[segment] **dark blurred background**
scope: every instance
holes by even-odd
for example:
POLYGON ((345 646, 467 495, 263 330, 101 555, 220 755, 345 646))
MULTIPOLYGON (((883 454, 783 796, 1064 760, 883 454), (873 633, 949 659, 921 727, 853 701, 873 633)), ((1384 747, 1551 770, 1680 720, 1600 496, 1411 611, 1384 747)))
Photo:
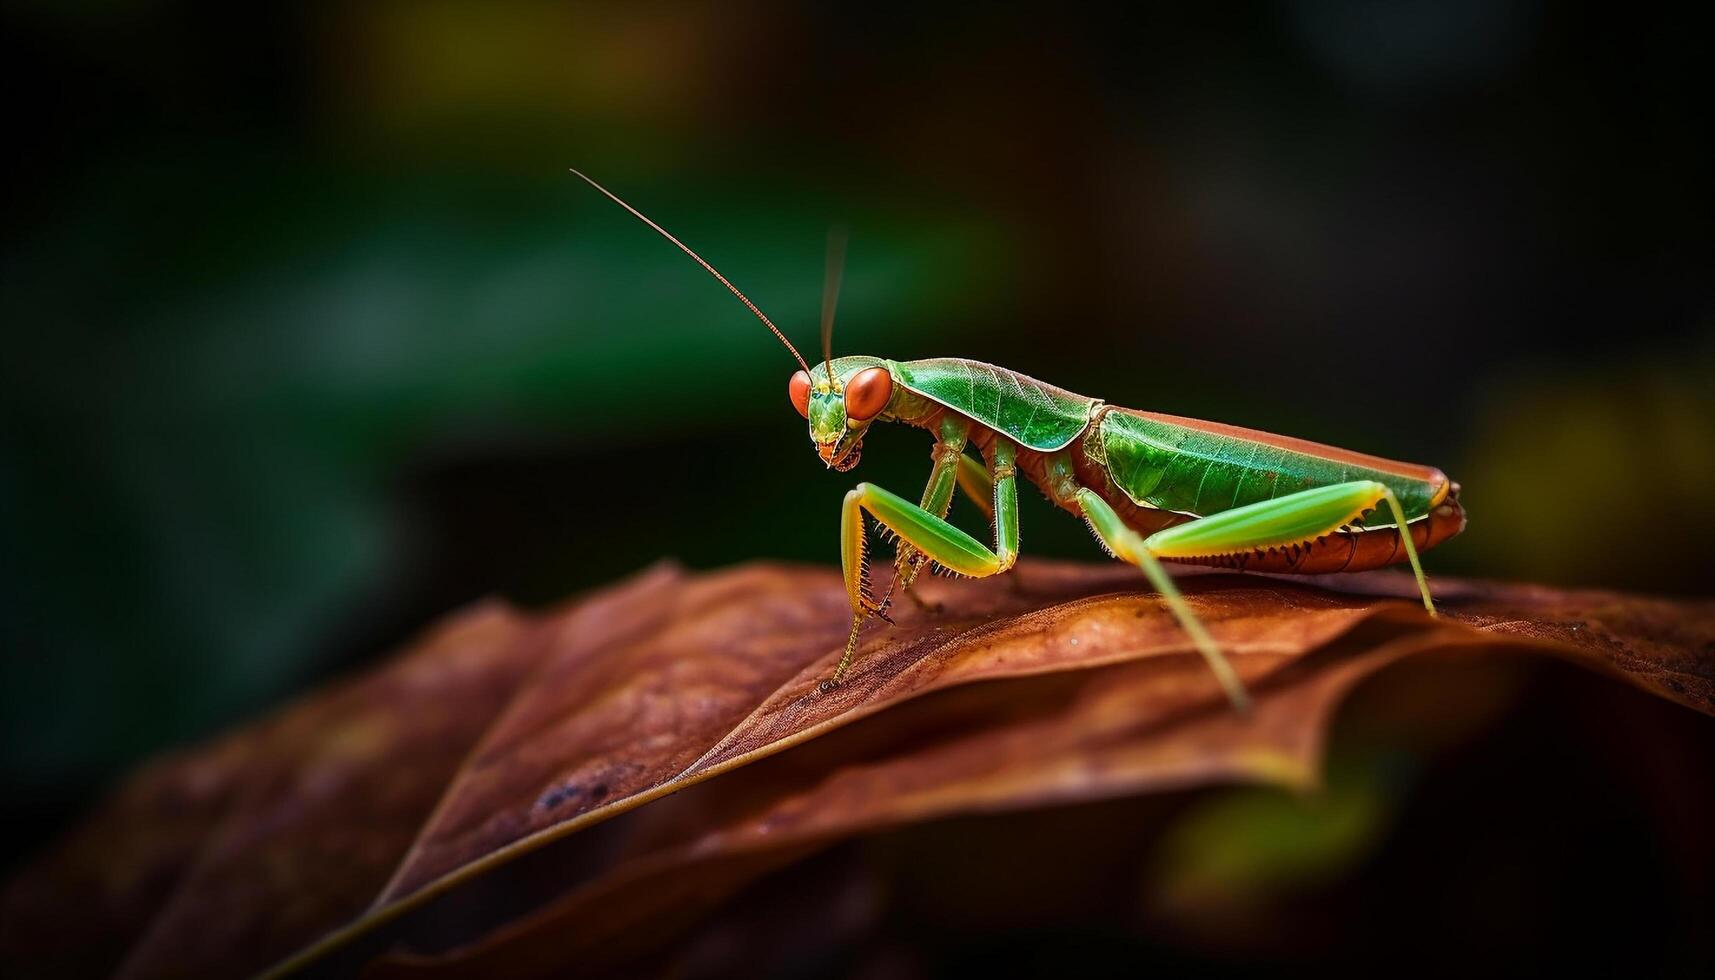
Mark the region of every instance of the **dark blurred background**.
MULTIPOLYGON (((1471 529, 1429 559, 1430 571, 1687 594, 1715 592, 1715 359, 1707 43, 1668 12, 1496 0, 1314 1, 1113 15, 1061 6, 1012 13, 922 2, 826 8, 777 3, 189 3, 160 0, 7 0, 0 52, 11 108, 0 369, 0 756, 9 867, 143 755, 212 733, 381 654, 437 615, 487 593, 547 604, 670 555, 698 568, 768 557, 835 562, 838 499, 859 476, 824 472, 784 394, 792 362, 745 311, 685 258, 566 172, 583 168, 683 237, 745 289, 811 352, 827 227, 852 231, 837 351, 979 357, 1121 404, 1250 425, 1442 467, 1464 484, 1471 529)), ((928 466, 922 433, 872 436, 860 477, 915 495, 928 466)), ((1030 553, 1095 558, 1085 530, 1032 496, 1023 515, 1030 553)))

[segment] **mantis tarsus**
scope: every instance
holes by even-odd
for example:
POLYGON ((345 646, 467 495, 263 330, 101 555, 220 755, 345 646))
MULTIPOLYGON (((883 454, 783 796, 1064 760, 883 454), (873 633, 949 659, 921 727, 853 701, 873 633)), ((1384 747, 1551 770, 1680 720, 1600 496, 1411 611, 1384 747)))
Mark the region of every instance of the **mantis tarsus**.
POLYGON ((858 464, 862 440, 876 421, 902 422, 929 430, 936 439, 929 483, 917 505, 874 484, 860 483, 843 500, 840 535, 842 567, 853 620, 843 656, 822 689, 838 684, 852 662, 862 624, 872 615, 885 618, 896 587, 913 596, 913 582, 926 564, 961 576, 986 577, 1009 571, 1018 557, 1017 480, 1021 476, 1038 486, 1054 504, 1084 519, 1108 554, 1141 568, 1210 666, 1234 707, 1244 711, 1250 702, 1241 681, 1162 565, 1165 561, 1298 574, 1367 570, 1403 560, 1410 562, 1426 610, 1436 612, 1418 555, 1464 529, 1458 486, 1439 470, 1233 426, 1123 408, 1052 386, 1011 370, 960 357, 897 361, 871 356, 832 357, 830 339, 844 241, 831 236, 822 321, 823 362, 812 367, 767 316, 712 266, 667 231, 585 175, 572 171, 681 249, 730 290, 788 349, 801 367, 789 380, 789 399, 803 417, 824 465, 844 473, 858 464), (877 601, 869 590, 865 514, 895 533, 901 542, 889 591, 877 601), (945 520, 957 487, 990 519, 992 548, 945 520), (981 452, 982 463, 965 454, 969 447, 981 452))

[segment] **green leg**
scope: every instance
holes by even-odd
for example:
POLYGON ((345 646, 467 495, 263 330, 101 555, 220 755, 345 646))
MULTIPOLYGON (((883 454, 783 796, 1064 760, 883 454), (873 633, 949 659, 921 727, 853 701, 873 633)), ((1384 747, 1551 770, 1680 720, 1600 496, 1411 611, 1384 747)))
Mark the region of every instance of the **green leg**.
POLYGON ((854 617, 846 648, 832 677, 822 685, 826 689, 839 682, 853 658, 861 622, 880 609, 868 596, 864 513, 869 514, 899 537, 903 545, 956 574, 974 577, 987 577, 1009 570, 1016 560, 1018 536, 1016 500, 1016 478, 1010 463, 1015 449, 1010 443, 997 444, 994 490, 995 511, 999 520, 995 532, 996 548, 992 549, 942 518, 878 486, 863 482, 847 494, 842 508, 841 547, 845 585, 854 617), (1007 466, 997 465, 1003 457, 1007 466))
POLYGON ((1434 616, 1434 605, 1402 507, 1393 492, 1381 482, 1355 481, 1314 489, 1235 509, 1159 531, 1147 541, 1157 557, 1194 558, 1236 554, 1274 547, 1286 547, 1315 540, 1355 520, 1384 502, 1393 516, 1415 576, 1425 608, 1434 616))
POLYGON ((1020 546, 1016 486, 1016 445, 1006 439, 998 438, 992 448, 992 469, 990 473, 992 507, 990 517, 995 533, 995 550, 1002 564, 1002 571, 1010 569, 1016 562, 1020 546))
POLYGON ((1145 539, 1123 523, 1109 505, 1091 490, 1081 489, 1077 497, 1094 531, 1115 556, 1138 565, 1159 591, 1207 661, 1237 708, 1248 704, 1243 688, 1219 649, 1187 605, 1158 560, 1208 558, 1305 543, 1335 531, 1383 502, 1387 504, 1398 526, 1427 610, 1434 614, 1433 604, 1401 506, 1389 487, 1374 481, 1356 481, 1311 490, 1238 508, 1164 529, 1145 539))
POLYGON ((1125 524, 1109 504, 1093 491, 1085 488, 1078 491, 1078 499, 1088 522, 1098 537, 1115 557, 1138 566, 1145 574, 1205 659, 1234 707, 1241 712, 1248 711, 1249 698, 1241 682, 1213 639, 1186 603, 1171 576, 1167 574, 1146 540, 1125 524))

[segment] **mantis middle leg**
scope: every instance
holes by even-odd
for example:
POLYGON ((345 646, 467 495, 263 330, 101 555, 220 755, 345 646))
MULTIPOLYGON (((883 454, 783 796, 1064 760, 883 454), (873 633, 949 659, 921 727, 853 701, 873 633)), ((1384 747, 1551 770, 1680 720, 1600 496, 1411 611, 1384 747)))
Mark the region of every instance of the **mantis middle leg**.
POLYGON ((1009 570, 1017 560, 1018 539, 1015 445, 1003 439, 996 439, 989 476, 993 486, 992 508, 995 515, 994 545, 992 549, 938 515, 878 486, 862 482, 846 495, 842 510, 841 547, 844 579, 854 618, 843 656, 824 688, 839 683, 854 656, 860 626, 867 617, 880 609, 867 595, 865 512, 897 535, 905 546, 954 573, 972 577, 986 577, 1009 570))

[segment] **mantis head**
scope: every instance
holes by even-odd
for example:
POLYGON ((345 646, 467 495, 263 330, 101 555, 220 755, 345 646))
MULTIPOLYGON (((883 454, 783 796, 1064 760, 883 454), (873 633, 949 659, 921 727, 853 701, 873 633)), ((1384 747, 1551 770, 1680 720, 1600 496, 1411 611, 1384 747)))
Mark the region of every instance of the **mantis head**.
POLYGON ((797 371, 789 381, 789 397, 800 415, 808 419, 810 435, 825 465, 840 472, 848 471, 857 465, 861 454, 861 442, 869 424, 885 410, 893 395, 893 381, 885 367, 857 365, 842 374, 835 374, 830 362, 821 372, 797 371))

